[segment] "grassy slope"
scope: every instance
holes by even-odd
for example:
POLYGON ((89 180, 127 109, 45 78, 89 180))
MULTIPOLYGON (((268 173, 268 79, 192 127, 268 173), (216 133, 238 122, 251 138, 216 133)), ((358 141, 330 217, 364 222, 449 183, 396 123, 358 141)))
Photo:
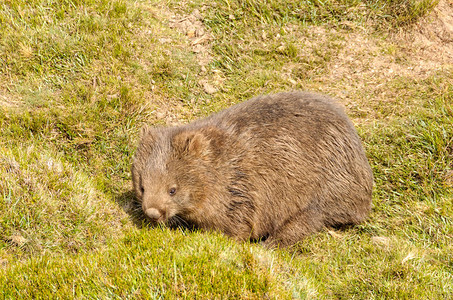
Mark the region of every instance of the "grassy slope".
POLYGON ((283 5, 278 1, 214 1, 212 5, 204 6, 202 1, 185 2, 24 0, 2 2, 0 12, 0 247, 0 284, 4 298, 32 297, 141 298, 223 298, 227 297, 268 298, 449 298, 453 297, 453 213, 452 195, 453 126, 452 116, 453 86, 452 65, 444 65, 421 76, 403 72, 386 76, 389 67, 399 70, 417 66, 418 62, 408 49, 386 37, 386 32, 414 22, 431 8, 431 1, 371 1, 365 6, 359 1, 325 1, 307 5, 292 0, 283 5), (256 245, 236 243, 216 233, 186 233, 157 228, 143 228, 132 216, 129 167, 139 129, 144 122, 159 124, 190 121, 257 94, 290 89, 307 89, 321 91, 340 98, 361 134, 375 175, 374 208, 369 220, 362 225, 342 231, 322 232, 304 240, 296 251, 270 251, 256 245), (178 20, 191 15, 196 8, 199 12, 211 38, 197 55, 190 30, 178 28, 178 20), (217 93, 208 94, 200 79, 215 86, 217 93), (364 45, 350 43, 365 35, 372 42, 364 45), (211 54, 208 63, 199 63, 202 53, 211 54))

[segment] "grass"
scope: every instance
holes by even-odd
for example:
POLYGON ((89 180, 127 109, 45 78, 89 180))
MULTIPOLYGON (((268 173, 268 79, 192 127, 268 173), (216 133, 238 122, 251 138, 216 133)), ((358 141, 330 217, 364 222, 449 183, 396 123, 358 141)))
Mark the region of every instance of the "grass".
POLYGON ((424 54, 397 34, 401 31, 411 32, 415 24, 435 7, 438 1, 286 1, 215 1, 211 2, 147 1, 34 0, 30 1, 3 1, 0 5, 0 271, 1 298, 151 298, 246 298, 359 299, 392 298, 447 299, 453 297, 453 100, 453 65, 424 54), (368 222, 345 230, 327 230, 309 237, 292 250, 268 250, 257 244, 237 243, 218 233, 188 232, 163 228, 149 228, 133 215, 129 167, 141 127, 144 123, 160 125, 191 121, 256 95, 290 89, 314 90, 332 95, 343 103, 361 135, 375 176, 374 206, 368 222), (185 19, 203 33, 193 34, 182 26, 185 19), (205 81, 215 87, 216 92, 207 91, 205 81), (421 58, 427 68, 418 72, 421 58))

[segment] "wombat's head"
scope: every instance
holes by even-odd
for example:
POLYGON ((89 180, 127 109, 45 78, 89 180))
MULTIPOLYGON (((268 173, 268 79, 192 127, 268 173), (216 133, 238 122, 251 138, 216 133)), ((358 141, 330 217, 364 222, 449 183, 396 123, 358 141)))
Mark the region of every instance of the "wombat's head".
POLYGON ((213 177, 209 175, 212 171, 211 162, 218 149, 221 142, 220 131, 215 128, 209 127, 195 130, 189 130, 178 128, 147 128, 142 131, 142 137, 134 158, 132 169, 132 180, 137 199, 141 202, 142 208, 146 215, 154 222, 165 223, 175 216, 190 217, 197 209, 205 199, 213 177))

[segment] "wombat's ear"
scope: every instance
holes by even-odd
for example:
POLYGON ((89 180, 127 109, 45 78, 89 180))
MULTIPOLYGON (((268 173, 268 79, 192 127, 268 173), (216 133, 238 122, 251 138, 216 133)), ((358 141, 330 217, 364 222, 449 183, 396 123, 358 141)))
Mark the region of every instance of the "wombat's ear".
POLYGON ((219 137, 222 133, 216 128, 212 127, 208 127, 197 130, 184 131, 175 135, 171 144, 178 154, 184 154, 193 155, 204 158, 208 157, 214 151, 213 147, 217 147, 217 141, 220 141, 219 137))

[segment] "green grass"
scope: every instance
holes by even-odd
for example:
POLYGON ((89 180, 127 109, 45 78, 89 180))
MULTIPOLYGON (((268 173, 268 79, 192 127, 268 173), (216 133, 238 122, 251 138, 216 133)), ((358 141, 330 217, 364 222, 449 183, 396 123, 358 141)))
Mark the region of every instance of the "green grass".
POLYGON ((258 259, 263 250, 249 245, 238 245, 221 237, 213 235, 206 238, 205 234, 195 233, 186 236, 178 232, 171 232, 167 229, 163 230, 156 229, 151 232, 145 231, 131 233, 127 237, 109 245, 108 249, 91 253, 68 256, 63 260, 56 260, 47 255, 43 255, 27 264, 15 269, 0 280, 4 288, 3 295, 7 297, 52 297, 56 293, 63 298, 95 298, 101 296, 122 299, 131 297, 138 298, 160 298, 163 294, 166 298, 185 297, 190 298, 201 297, 212 298, 221 294, 225 297, 236 297, 261 298, 267 295, 288 295, 287 291, 276 285, 271 270, 263 265, 258 259), (8 285, 8 278, 14 277, 14 286, 8 285), (212 249, 221 250, 215 253, 212 249))
POLYGON ((418 73, 409 71, 419 67, 420 54, 408 42, 388 34, 407 31, 435 7, 438 1, 285 1, 217 1, 209 2, 152 1, 35 0, 31 1, 4 1, 0 3, 0 234, 0 297, 5 299, 32 298, 106 298, 171 299, 176 298, 319 299, 447 299, 453 296, 453 65, 445 63, 440 65, 427 56, 421 58, 437 67, 418 73), (258 244, 238 243, 218 233, 149 228, 134 215, 129 169, 141 126, 145 123, 159 125, 188 122, 256 95, 290 89, 312 90, 327 93, 340 99, 361 134, 375 177, 372 213, 366 223, 344 230, 327 230, 309 237, 294 249, 268 250, 258 244), (193 38, 172 24, 196 11, 201 15, 204 30, 210 37, 201 50, 212 58, 202 63, 193 38), (201 81, 210 82, 218 92, 207 93, 201 81))

